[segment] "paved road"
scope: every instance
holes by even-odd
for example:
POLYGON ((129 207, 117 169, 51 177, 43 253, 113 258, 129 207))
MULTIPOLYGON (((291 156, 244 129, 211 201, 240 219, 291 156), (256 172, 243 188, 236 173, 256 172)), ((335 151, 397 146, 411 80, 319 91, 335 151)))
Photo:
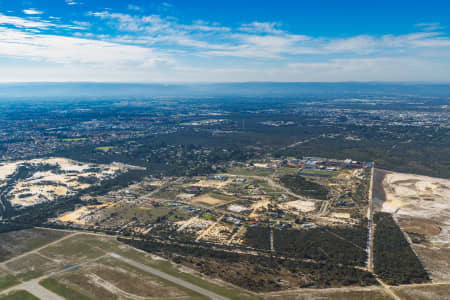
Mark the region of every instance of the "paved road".
POLYGON ((42 300, 64 300, 66 299, 62 297, 43 287, 36 281, 32 280, 34 281, 29 281, 24 283, 20 286, 17 286, 16 289, 26 290, 35 296, 42 300))
POLYGON ((24 290, 32 294, 42 300, 65 300, 64 298, 43 287, 39 285, 39 281, 43 279, 41 278, 36 278, 38 279, 31 280, 15 286, 0 292, 0 296, 1 295, 7 294, 13 291, 24 290))
POLYGON ((114 258, 122 261, 130 265, 152 274, 156 276, 164 279, 189 289, 210 298, 216 300, 228 300, 228 298, 221 296, 185 281, 170 275, 162 272, 156 269, 134 261, 126 258, 114 253, 111 253, 110 256, 114 258))

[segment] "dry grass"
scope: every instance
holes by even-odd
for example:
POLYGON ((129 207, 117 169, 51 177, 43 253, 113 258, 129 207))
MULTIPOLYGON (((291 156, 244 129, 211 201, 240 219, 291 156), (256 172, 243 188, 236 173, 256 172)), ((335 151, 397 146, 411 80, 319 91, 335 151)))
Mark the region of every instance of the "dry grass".
POLYGON ((448 300, 450 293, 450 285, 428 285, 426 286, 418 286, 410 287, 412 286, 395 287, 394 290, 396 294, 405 300, 448 300))
POLYGON ((372 288, 344 288, 334 289, 336 288, 321 290, 315 290, 311 289, 297 290, 294 292, 286 292, 269 294, 265 299, 276 300, 322 300, 326 299, 337 300, 381 300, 390 299, 383 289, 379 288, 372 288))

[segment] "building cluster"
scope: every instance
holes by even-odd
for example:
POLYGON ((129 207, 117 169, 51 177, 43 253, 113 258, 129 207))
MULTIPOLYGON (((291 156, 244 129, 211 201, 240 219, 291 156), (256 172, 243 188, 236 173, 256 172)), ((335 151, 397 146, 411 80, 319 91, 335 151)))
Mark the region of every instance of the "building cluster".
POLYGON ((298 168, 300 172, 307 171, 324 171, 333 172, 345 169, 357 169, 367 167, 371 167, 372 163, 368 162, 362 162, 349 159, 342 160, 317 157, 304 157, 301 159, 296 159, 284 160, 280 162, 279 167, 285 167, 298 168))

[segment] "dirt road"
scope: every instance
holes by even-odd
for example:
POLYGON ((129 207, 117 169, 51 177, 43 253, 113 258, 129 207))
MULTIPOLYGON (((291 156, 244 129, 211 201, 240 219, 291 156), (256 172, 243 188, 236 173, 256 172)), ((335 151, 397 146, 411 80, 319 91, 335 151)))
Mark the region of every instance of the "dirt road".
POLYGON ((371 173, 371 177, 368 198, 369 196, 368 217, 368 243, 367 248, 368 258, 367 267, 370 272, 373 272, 373 249, 374 231, 373 212, 374 207, 373 203, 374 173, 374 167, 375 163, 373 161, 372 166, 371 173))

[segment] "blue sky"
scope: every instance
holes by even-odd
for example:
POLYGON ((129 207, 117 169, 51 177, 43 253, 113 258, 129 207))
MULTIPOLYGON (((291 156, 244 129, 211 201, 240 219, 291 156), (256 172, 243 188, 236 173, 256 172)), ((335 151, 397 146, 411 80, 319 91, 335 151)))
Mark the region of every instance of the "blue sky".
POLYGON ((0 0, 0 82, 35 81, 99 81, 122 82, 220 82, 253 81, 415 81, 450 82, 450 1, 365 1, 234 1, 214 1, 186 0, 182 1, 106 0, 0 0))

